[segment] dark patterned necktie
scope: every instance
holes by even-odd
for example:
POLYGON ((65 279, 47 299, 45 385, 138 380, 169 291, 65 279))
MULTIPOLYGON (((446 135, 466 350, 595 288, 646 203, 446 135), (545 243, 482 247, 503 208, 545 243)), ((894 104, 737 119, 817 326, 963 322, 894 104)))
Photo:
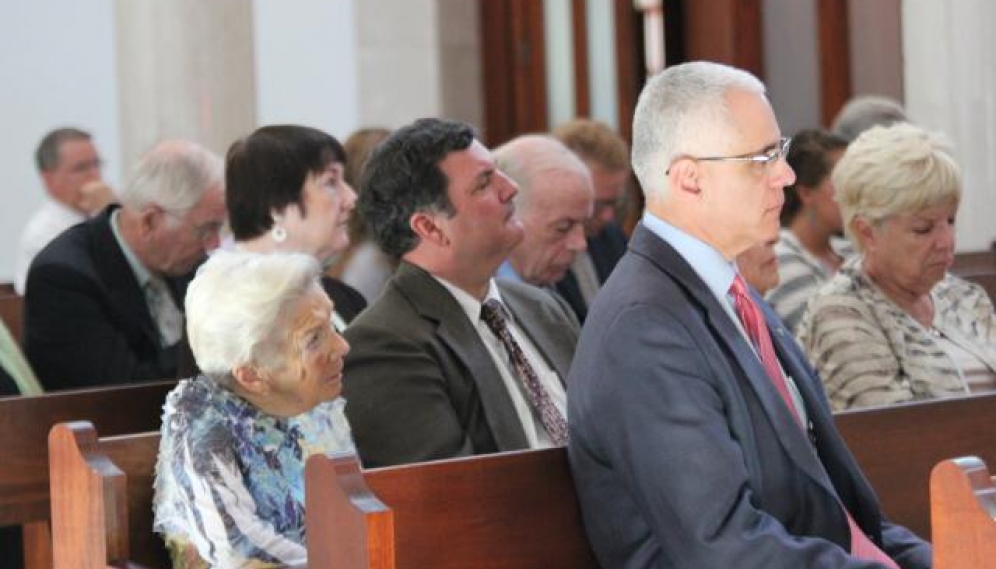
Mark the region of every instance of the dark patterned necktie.
POLYGON ((156 277, 151 277, 146 285, 144 292, 151 315, 160 333, 162 347, 168 347, 177 343, 182 337, 184 324, 183 315, 177 307, 170 294, 168 287, 164 281, 156 277))
MULTIPOLYGON (((786 380, 778 363, 777 357, 763 313, 750 296, 744 279, 738 273, 730 288, 739 318, 756 349, 760 359, 772 383, 800 425, 801 421, 789 392, 786 380)), ((851 537, 851 554, 861 559, 874 561, 893 569, 899 569, 897 564, 870 539, 857 524, 845 506, 839 502, 846 515, 851 537)))
POLYGON ((494 299, 489 299, 482 305, 481 318, 504 346, 515 374, 523 384, 531 406, 539 416, 544 427, 555 445, 566 445, 568 438, 566 420, 558 410, 547 392, 541 384, 535 371, 528 361, 519 345, 512 336, 508 328, 503 308, 500 302, 494 299))

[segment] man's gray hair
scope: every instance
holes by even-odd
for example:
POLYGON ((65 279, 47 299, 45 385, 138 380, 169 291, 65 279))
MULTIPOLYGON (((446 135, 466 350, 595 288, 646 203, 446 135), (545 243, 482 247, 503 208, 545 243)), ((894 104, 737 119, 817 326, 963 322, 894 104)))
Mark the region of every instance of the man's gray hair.
POLYGON ((160 143, 140 160, 129 179, 118 195, 122 204, 134 209, 140 209, 150 205, 156 205, 174 214, 181 215, 198 204, 209 189, 224 186, 224 164, 220 157, 200 145, 189 141, 173 140, 160 143))
POLYGON ((550 171, 572 173, 591 181, 591 175, 589 169, 579 157, 564 144, 552 136, 540 134, 529 134, 516 137, 493 151, 496 167, 515 181, 519 186, 520 190, 515 199, 516 206, 524 209, 528 207, 530 194, 536 191, 542 191, 542 188, 533 188, 532 181, 537 174, 550 171))
POLYGON ((64 127, 52 131, 45 135, 36 150, 35 155, 36 166, 40 172, 48 172, 58 168, 61 157, 60 154, 62 145, 67 142, 74 141, 92 141, 90 133, 76 128, 68 127, 64 127))
POLYGON ((197 364, 203 374, 227 385, 231 381, 233 368, 244 365, 253 365, 272 370, 285 366, 284 349, 288 340, 288 323, 286 319, 296 302, 319 284, 320 267, 312 256, 296 253, 272 253, 266 254, 218 250, 202 265, 188 288, 185 301, 188 339, 197 364))
POLYGON ((888 126, 900 122, 909 122, 903 107, 897 102, 891 99, 879 96, 859 96, 849 100, 838 113, 833 122, 832 131, 849 142, 857 139, 860 134, 874 126, 888 126))
POLYGON ((663 197, 667 190, 667 177, 665 172, 674 160, 684 155, 720 155, 732 141, 732 122, 729 112, 727 96, 730 91, 741 90, 764 95, 765 87, 756 77, 745 71, 721 64, 701 61, 672 66, 648 80, 641 93, 634 113, 633 128, 632 163, 645 195, 663 197))

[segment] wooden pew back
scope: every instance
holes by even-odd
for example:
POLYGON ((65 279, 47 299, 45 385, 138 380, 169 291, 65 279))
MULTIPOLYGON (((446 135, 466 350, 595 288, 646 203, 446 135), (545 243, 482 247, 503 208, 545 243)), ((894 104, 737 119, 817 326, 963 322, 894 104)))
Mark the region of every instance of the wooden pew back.
POLYGON ((8 436, 0 447, 0 526, 24 525, 25 566, 30 569, 47 569, 51 567, 52 546, 48 522, 50 518, 48 454, 46 440, 50 427, 59 422, 80 419, 90 420, 106 433, 112 435, 157 430, 160 424, 163 404, 166 395, 176 382, 172 380, 111 387, 49 393, 36 396, 0 398, 0 432, 8 436))
POLYGON ((933 526, 934 564, 935 569, 996 568, 996 488, 985 463, 976 457, 963 457, 940 462, 932 471, 930 481, 931 507, 931 518, 933 526))
POLYGON ((60 422, 82 419, 90 421, 106 435, 114 435, 159 430, 165 396, 177 383, 172 380, 102 388, 48 393, 36 396, 0 398, 0 431, 6 438, 0 446, 0 526, 23 524, 27 522, 49 519, 49 472, 46 439, 52 426, 60 422))
POLYGON ((355 456, 312 456, 306 467, 306 507, 309 566, 378 569, 510 569, 514 568, 581 569, 598 567, 584 532, 564 448, 498 454, 362 471, 355 456))
POLYGON ((996 464, 996 393, 956 399, 936 400, 884 408, 864 409, 835 414, 836 424, 869 481, 877 492, 883 511, 892 521, 904 525, 925 539, 931 538, 928 484, 931 470, 935 464, 952 456, 975 455, 996 464))
POLYGON ((136 563, 149 567, 169 567, 169 559, 162 543, 152 532, 153 479, 160 438, 158 431, 98 439, 96 430, 90 422, 59 423, 51 429, 48 442, 51 474, 53 558, 55 569, 102 569, 109 564, 124 567, 136 563))

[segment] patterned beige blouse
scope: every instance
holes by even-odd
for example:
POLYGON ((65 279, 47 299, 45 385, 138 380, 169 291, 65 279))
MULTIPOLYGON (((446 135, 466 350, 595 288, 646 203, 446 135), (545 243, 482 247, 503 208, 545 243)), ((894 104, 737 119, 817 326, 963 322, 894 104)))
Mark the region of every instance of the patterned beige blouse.
POLYGON ((861 256, 854 257, 811 299, 797 331, 801 344, 823 379, 827 394, 835 411, 859 407, 888 405, 917 400, 968 395, 971 389, 965 371, 984 369, 996 374, 996 319, 990 299, 982 288, 951 275, 947 276, 930 291, 935 310, 932 329, 927 329, 883 294, 861 270, 861 256), (976 365, 966 366, 965 352, 977 359, 976 365), (950 348, 952 343, 964 351, 953 357, 950 348))

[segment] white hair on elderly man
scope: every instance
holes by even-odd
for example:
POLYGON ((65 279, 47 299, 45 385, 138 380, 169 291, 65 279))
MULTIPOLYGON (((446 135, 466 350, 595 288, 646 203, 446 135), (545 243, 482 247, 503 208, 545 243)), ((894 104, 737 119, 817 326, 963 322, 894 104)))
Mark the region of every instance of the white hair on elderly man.
POLYGON ((731 144, 736 134, 733 130, 726 99, 729 91, 740 90, 765 95, 765 86, 757 78, 748 72, 728 66, 709 62, 691 62, 674 67, 651 78, 641 92, 634 114, 631 158, 634 171, 647 197, 663 198, 667 188, 666 171, 672 161, 684 155, 720 155, 729 149, 722 146, 731 144))
POLYGON ((224 385, 230 385, 232 369, 242 365, 257 365, 270 368, 283 359, 280 354, 287 341, 281 331, 285 329, 284 320, 291 307, 302 297, 319 285, 320 267, 312 256, 295 253, 278 253, 264 254, 236 251, 217 251, 202 265, 187 290, 186 303, 187 332, 191 349, 202 373, 224 385))

